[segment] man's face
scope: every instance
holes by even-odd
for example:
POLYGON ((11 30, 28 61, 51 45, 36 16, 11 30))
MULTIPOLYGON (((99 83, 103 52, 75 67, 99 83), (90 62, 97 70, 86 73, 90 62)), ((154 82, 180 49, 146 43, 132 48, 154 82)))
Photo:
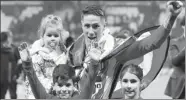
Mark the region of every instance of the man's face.
POLYGON ((13 36, 9 35, 8 36, 8 37, 6 41, 2 42, 3 46, 6 47, 11 47, 12 42, 13 38, 13 36))
POLYGON ((7 39, 6 41, 2 42, 2 45, 5 47, 10 47, 9 42, 7 39))
POLYGON ((140 95, 140 85, 141 83, 138 77, 135 75, 128 72, 126 72, 122 79, 122 84, 121 84, 124 90, 124 93, 125 99, 134 99, 135 97, 140 95))
POLYGON ((74 93, 74 88, 76 87, 74 87, 72 79, 64 80, 58 79, 58 82, 56 82, 53 88, 54 91, 56 91, 56 95, 60 98, 63 99, 67 99, 71 98, 73 93, 74 93))
POLYGON ((45 46, 48 48, 53 49, 55 49, 59 43, 60 39, 60 35, 58 31, 57 33, 57 29, 54 27, 47 27, 45 33, 43 37, 45 46))
POLYGON ((81 22, 82 22, 82 28, 85 38, 85 39, 92 40, 98 40, 100 39, 104 29, 105 25, 105 20, 99 16, 94 15, 90 14, 88 15, 84 15, 81 22))

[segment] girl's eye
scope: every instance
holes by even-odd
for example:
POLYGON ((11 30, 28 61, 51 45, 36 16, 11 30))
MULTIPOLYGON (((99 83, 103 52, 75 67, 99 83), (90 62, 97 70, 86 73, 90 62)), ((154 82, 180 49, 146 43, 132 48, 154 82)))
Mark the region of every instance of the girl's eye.
POLYGON ((50 37, 53 35, 50 34, 46 36, 50 37))
POLYGON ((123 82, 127 83, 129 81, 127 79, 123 79, 123 82))
POLYGON ((60 36, 56 34, 55 36, 54 34, 54 37, 58 37, 60 36))

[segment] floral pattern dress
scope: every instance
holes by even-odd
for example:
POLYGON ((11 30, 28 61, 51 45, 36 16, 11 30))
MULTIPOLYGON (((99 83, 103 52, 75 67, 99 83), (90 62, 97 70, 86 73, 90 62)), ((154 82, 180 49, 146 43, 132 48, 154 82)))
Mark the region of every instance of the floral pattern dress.
MULTIPOLYGON (((46 90, 48 93, 51 87, 53 82, 52 74, 54 69, 59 63, 62 64, 66 63, 67 59, 67 57, 64 53, 59 56, 54 56, 51 54, 44 54, 47 55, 47 58, 43 56, 41 55, 43 54, 37 53, 32 56, 33 67, 39 80, 46 90), (48 60, 51 59, 53 60, 48 60)), ((35 98, 32 92, 28 79, 26 79, 26 94, 25 98, 30 99, 35 99, 35 98)))

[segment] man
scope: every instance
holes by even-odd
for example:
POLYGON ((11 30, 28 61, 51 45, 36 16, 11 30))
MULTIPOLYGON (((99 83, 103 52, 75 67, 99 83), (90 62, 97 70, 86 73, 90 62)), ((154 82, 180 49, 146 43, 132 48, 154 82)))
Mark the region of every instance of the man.
POLYGON ((17 92, 16 94, 17 90, 17 81, 15 81, 19 78, 19 74, 20 74, 22 70, 21 67, 20 58, 17 46, 13 43, 13 35, 11 31, 7 31, 8 37, 8 45, 12 50, 10 57, 10 59, 9 59, 11 63, 11 65, 12 65, 10 69, 11 73, 11 80, 9 84, 9 87, 11 99, 16 99, 17 97, 17 92))
POLYGON ((17 92, 16 94, 17 90, 17 81, 15 81, 19 78, 19 74, 20 74, 22 70, 21 67, 20 58, 17 46, 14 44, 13 43, 13 35, 11 31, 7 31, 8 36, 8 40, 9 44, 8 43, 9 47, 13 48, 12 49, 12 54, 11 52, 10 62, 12 63, 11 70, 11 81, 9 87, 11 99, 16 99, 17 97, 17 92))
POLYGON ((1 32, 0 36, 1 34, 1 76, 0 80, 1 88, 1 99, 5 99, 6 92, 7 92, 8 87, 7 83, 8 85, 8 81, 9 71, 8 72, 9 65, 9 58, 10 50, 11 50, 10 48, 6 48, 5 44, 6 44, 8 37, 8 36, 5 32, 1 32))
MULTIPOLYGON (((135 42, 134 39, 128 39, 122 49, 119 49, 118 54, 114 54, 114 56, 106 61, 102 61, 103 75, 102 73, 103 79, 105 84, 103 89, 100 93, 98 93, 102 95, 96 98, 99 98, 108 99, 112 82, 113 82, 115 72, 118 67, 122 64, 132 59, 138 58, 138 57, 142 56, 151 51, 159 48, 166 39, 168 36, 177 17, 181 10, 183 4, 181 2, 177 1, 170 1, 172 2, 168 2, 167 8, 170 12, 170 14, 167 20, 164 24, 154 31, 155 32, 148 37, 142 40, 138 41, 135 42), (110 74, 110 76, 107 75, 110 74)), ((89 6, 82 10, 81 24, 82 23, 83 36, 80 36, 74 43, 70 48, 69 54, 71 63, 75 66, 81 66, 85 63, 84 62, 87 57, 87 52, 89 52, 89 48, 90 48, 95 52, 100 52, 102 51, 96 47, 98 47, 96 43, 98 42, 102 35, 104 29, 106 25, 105 15, 103 10, 100 7, 96 6, 89 6), (91 45, 95 45, 91 47, 91 45)), ((94 56, 96 60, 99 56, 93 55, 93 58, 94 56)), ((146 87, 149 83, 146 83, 146 87)))
POLYGON ((168 83, 168 85, 166 90, 166 94, 169 96, 170 96, 174 99, 185 99, 185 47, 181 52, 172 59, 172 64, 176 67, 168 83), (172 86, 171 85, 173 86, 171 88, 169 87, 168 86, 172 86))
MULTIPOLYGON (((17 97, 17 92, 16 94, 17 88, 17 84, 16 79, 17 79, 19 75, 18 75, 20 72, 18 66, 17 66, 18 64, 19 58, 20 60, 18 50, 16 46, 12 43, 13 37, 12 33, 9 31, 6 31, 2 32, 2 34, 6 34, 7 35, 7 39, 5 43, 4 44, 4 49, 7 48, 5 49, 10 49, 5 52, 9 52, 8 58, 9 62, 9 67, 7 67, 8 69, 8 77, 9 75, 8 79, 9 80, 7 85, 6 83, 7 86, 4 86, 7 87, 8 90, 9 88, 10 94, 11 99, 16 99, 17 97)), ((2 59, 4 59, 3 57, 2 59)), ((4 66, 3 64, 2 66, 4 66)))
MULTIPOLYGON (((99 65, 98 67, 98 62, 93 59, 91 59, 90 67, 86 70, 86 74, 81 78, 79 82, 81 87, 78 91, 80 92, 78 94, 77 92, 74 85, 75 85, 76 79, 75 75, 75 71, 72 66, 71 66, 67 64, 60 64, 54 69, 53 74, 53 86, 51 89, 50 94, 47 94, 47 93, 43 86, 38 79, 34 70, 33 67, 30 55, 28 51, 27 45, 26 43, 22 43, 19 48, 19 50, 22 62, 23 62, 23 67, 24 71, 26 74, 30 83, 32 90, 33 93, 36 99, 67 99, 71 98, 80 99, 90 99, 92 94, 97 73, 98 73, 99 65)), ((99 54, 97 53, 97 55, 101 55, 99 54)))
MULTIPOLYGON (((165 94, 173 98, 174 99, 185 99, 185 47, 180 51, 182 52, 180 52, 169 61, 171 61, 171 65, 175 66, 174 67, 174 70, 168 82, 165 92, 165 94)), ((183 36, 181 36, 182 40, 185 39, 185 17, 182 18, 181 26, 183 27, 184 31, 183 36)))
MULTIPOLYGON (((172 1, 167 3, 167 9, 169 10, 170 14, 164 24, 159 27, 148 37, 137 42, 133 36, 126 39, 124 43, 120 46, 115 48, 110 54, 111 55, 104 57, 106 58, 100 61, 101 65, 101 69, 100 74, 102 78, 103 82, 103 87, 98 94, 101 94, 97 98, 109 99, 109 94, 111 90, 111 86, 113 82, 115 77, 114 77, 121 64, 123 64, 128 61, 132 59, 134 59, 144 55, 149 52, 159 48, 164 42, 167 38, 177 17, 181 10, 183 4, 181 2, 177 1, 172 1)), ((105 14, 101 7, 93 5, 94 6, 89 6, 82 10, 81 19, 83 33, 82 34, 69 48, 69 56, 71 64, 77 68, 84 69, 84 70, 79 72, 81 73, 76 75, 84 76, 83 75, 84 71, 88 67, 90 62, 89 61, 90 56, 94 59, 99 59, 100 56, 96 54, 102 53, 102 49, 100 49, 100 45, 98 43, 101 38, 103 35, 104 30, 106 26, 106 23, 105 14), (90 52, 95 52, 93 53, 88 53, 90 52)), ((149 79, 150 81, 145 83, 145 87, 146 87, 152 79, 149 79)))

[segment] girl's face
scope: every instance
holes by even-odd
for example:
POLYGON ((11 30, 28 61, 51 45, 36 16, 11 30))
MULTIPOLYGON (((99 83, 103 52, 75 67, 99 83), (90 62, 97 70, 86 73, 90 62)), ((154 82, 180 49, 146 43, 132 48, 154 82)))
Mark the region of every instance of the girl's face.
POLYGON ((123 89, 124 94, 124 98, 127 99, 138 99, 140 95, 140 85, 141 83, 139 78, 135 75, 131 73, 127 72, 126 72, 123 77, 122 80, 121 85, 123 89))
POLYGON ((60 37, 60 33, 56 31, 58 30, 54 27, 47 27, 45 33, 43 37, 44 42, 44 46, 50 49, 57 49, 55 48, 59 45, 60 37))

